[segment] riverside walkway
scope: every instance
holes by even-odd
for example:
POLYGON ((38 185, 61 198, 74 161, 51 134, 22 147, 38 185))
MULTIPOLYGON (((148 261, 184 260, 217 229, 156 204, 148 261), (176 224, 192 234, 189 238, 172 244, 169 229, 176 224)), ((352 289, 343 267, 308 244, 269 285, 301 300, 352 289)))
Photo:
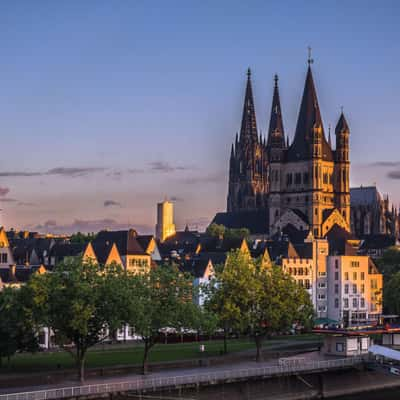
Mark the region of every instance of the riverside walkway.
POLYGON ((311 373, 355 367, 363 363, 362 358, 358 357, 325 360, 298 358, 280 360, 271 360, 265 363, 244 363, 227 366, 164 371, 144 376, 138 375, 122 377, 102 378, 93 379, 82 385, 50 385, 38 387, 4 389, 0 391, 0 400, 38 400, 63 399, 83 397, 88 398, 94 398, 106 395, 131 392, 138 393, 191 386, 209 385, 255 379, 262 379, 277 376, 311 373))

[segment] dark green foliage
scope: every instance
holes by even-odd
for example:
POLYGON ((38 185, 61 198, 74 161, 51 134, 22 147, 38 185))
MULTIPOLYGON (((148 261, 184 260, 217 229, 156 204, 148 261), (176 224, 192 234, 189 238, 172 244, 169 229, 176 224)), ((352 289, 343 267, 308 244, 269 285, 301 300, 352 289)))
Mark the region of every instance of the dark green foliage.
POLYGON ((31 300, 25 288, 4 288, 0 293, 0 365, 3 357, 5 357, 9 360, 17 351, 26 351, 33 352, 39 350, 36 333, 36 328, 33 322, 32 315, 30 311, 31 307, 31 300))

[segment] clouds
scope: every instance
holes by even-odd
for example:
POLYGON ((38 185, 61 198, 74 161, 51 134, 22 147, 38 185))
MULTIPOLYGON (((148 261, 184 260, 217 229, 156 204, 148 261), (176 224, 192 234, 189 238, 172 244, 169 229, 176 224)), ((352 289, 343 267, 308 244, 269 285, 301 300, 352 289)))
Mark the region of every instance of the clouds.
POLYGON ((8 187, 1 187, 0 185, 0 197, 2 197, 8 194, 10 190, 8 187))
POLYGON ((103 219, 92 219, 88 220, 82 219, 75 219, 73 222, 65 224, 59 224, 56 220, 52 219, 46 221, 42 224, 37 225, 32 228, 41 232, 52 233, 63 233, 68 234, 80 231, 81 232, 97 232, 104 229, 115 230, 123 230, 133 228, 142 233, 152 233, 153 227, 141 224, 133 226, 127 223, 119 222, 113 219, 105 218, 103 219))
POLYGON ((122 207, 121 203, 117 201, 113 200, 105 200, 103 204, 105 208, 106 207, 122 207))
POLYGON ((387 173, 387 177, 390 179, 395 180, 400 180, 400 170, 396 170, 394 171, 390 171, 387 173))
POLYGON ((37 171, 12 171, 0 172, 0 177, 26 177, 49 176, 60 176, 73 177, 84 176, 95 173, 104 171, 107 169, 103 167, 56 167, 43 172, 37 171))
POLYGON ((155 172, 166 173, 170 173, 178 171, 182 171, 191 170, 194 168, 189 166, 175 165, 171 165, 170 163, 163 161, 154 161, 149 163, 149 167, 150 171, 155 172))
POLYGON ((158 173, 172 173, 180 171, 194 170, 194 166, 175 165, 168 162, 159 160, 160 161, 153 161, 146 164, 146 167, 142 168, 136 168, 118 169, 98 166, 90 167, 82 167, 78 166, 68 167, 57 167, 51 168, 45 171, 6 171, 0 172, 0 177, 36 177, 51 176, 74 177, 79 177, 91 175, 98 173, 104 173, 108 176, 115 177, 121 177, 122 175, 131 174, 158 173))

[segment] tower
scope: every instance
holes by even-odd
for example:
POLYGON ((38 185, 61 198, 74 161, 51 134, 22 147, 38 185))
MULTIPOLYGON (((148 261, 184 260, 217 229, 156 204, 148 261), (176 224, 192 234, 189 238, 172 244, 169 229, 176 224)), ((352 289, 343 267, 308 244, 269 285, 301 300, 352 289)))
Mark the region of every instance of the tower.
POLYGON ((268 208, 269 220, 272 221, 280 217, 281 209, 281 189, 282 163, 284 159, 284 152, 286 149, 285 137, 284 132, 280 99, 278 84, 278 76, 275 74, 274 81, 274 86, 268 133, 267 144, 265 151, 267 155, 269 173, 268 174, 269 180, 268 189, 269 187, 268 208))
POLYGON ((251 72, 248 68, 245 96, 240 133, 239 137, 236 135, 235 145, 231 149, 227 206, 228 212, 235 211, 260 209, 259 208, 265 207, 265 195, 267 187, 267 176, 265 147, 261 139, 258 135, 254 103, 251 80, 251 72))
POLYGON ((163 242, 169 237, 175 234, 174 214, 173 203, 169 201, 165 200, 162 202, 157 204, 157 215, 156 234, 156 238, 163 242))
POLYGON ((343 112, 341 114, 335 130, 336 142, 336 147, 335 184, 335 205, 350 227, 350 199, 349 176, 350 163, 349 158, 349 139, 350 131, 343 112))

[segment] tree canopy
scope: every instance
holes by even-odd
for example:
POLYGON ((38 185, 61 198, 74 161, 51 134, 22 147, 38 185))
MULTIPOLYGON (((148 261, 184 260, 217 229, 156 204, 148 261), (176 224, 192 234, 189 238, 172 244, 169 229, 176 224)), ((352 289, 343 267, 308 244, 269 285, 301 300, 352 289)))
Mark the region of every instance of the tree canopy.
POLYGON ((233 229, 227 228, 223 225, 215 224, 217 223, 213 223, 207 227, 206 233, 211 236, 213 237, 217 237, 221 239, 228 239, 226 240, 235 239, 245 239, 249 237, 250 235, 250 231, 246 228, 241 228, 233 229))
POLYGON ((39 349, 36 332, 37 330, 32 317, 31 308, 31 299, 25 288, 5 288, 0 291, 0 365, 3 357, 8 359, 18 351, 26 351, 33 352, 39 349))
POLYGON ((149 351, 156 343, 162 328, 172 328, 179 331, 187 328, 201 329, 205 327, 212 330, 212 322, 197 305, 193 304, 193 288, 191 276, 182 273, 176 268, 172 266, 161 266, 152 270, 147 274, 130 275, 126 281, 127 289, 131 294, 125 305, 125 322, 135 328, 135 333, 141 337, 144 343, 143 373, 147 373, 149 351))
POLYGON ((78 258, 72 258, 58 265, 52 273, 34 276, 30 281, 28 287, 31 293, 34 304, 34 310, 36 318, 42 325, 51 327, 55 335, 56 343, 69 352, 74 358, 78 367, 80 380, 84 381, 84 369, 86 353, 89 348, 102 341, 108 336, 108 332, 112 332, 122 325, 122 312, 125 295, 125 273, 119 266, 113 265, 106 267, 88 262, 78 258), (72 343, 73 347, 68 346, 72 343))
POLYGON ((220 323, 225 329, 230 328, 242 333, 248 334, 254 338, 257 349, 257 360, 261 360, 261 351, 262 341, 269 335, 282 332, 286 332, 292 328, 294 324, 305 327, 311 326, 313 318, 313 308, 309 294, 278 266, 265 267, 260 259, 255 261, 249 256, 239 251, 234 251, 229 253, 225 267, 221 273, 217 274, 215 281, 211 283, 211 294, 206 307, 218 314, 220 323))

